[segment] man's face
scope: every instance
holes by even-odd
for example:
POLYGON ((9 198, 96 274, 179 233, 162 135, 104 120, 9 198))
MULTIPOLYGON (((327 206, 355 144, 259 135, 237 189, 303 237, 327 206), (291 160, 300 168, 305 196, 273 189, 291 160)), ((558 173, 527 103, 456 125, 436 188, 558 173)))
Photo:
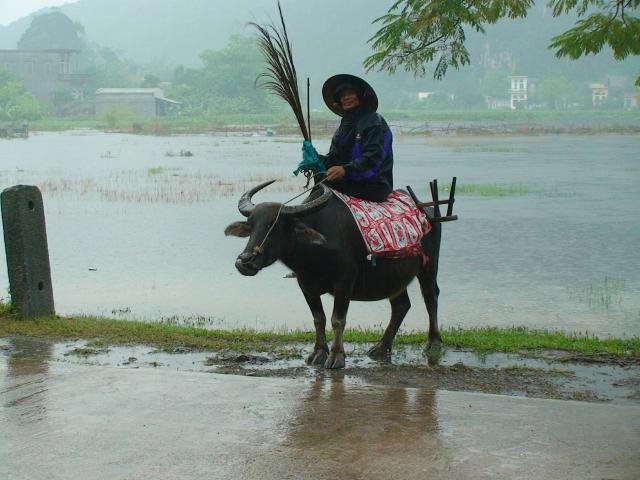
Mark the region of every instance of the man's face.
POLYGON ((346 111, 352 110, 358 107, 360 103, 357 95, 356 91, 352 89, 348 89, 340 93, 340 98, 341 107, 346 111))

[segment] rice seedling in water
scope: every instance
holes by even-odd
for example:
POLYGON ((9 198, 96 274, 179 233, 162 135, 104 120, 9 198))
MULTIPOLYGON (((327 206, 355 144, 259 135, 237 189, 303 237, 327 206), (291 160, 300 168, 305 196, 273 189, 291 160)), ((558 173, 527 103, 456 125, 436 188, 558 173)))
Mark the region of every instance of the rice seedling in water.
POLYGON ((578 288, 572 288, 568 289, 570 297, 586 303, 592 308, 607 311, 615 305, 620 305, 622 302, 622 296, 625 286, 624 282, 612 279, 606 275, 602 281, 578 288))
POLYGON ((166 173, 171 172, 181 171, 183 169, 179 167, 166 167, 158 166, 156 167, 152 167, 147 170, 148 175, 154 175, 166 173))
POLYGON ((473 145, 459 145, 452 147, 452 151, 456 152, 489 153, 511 153, 516 151, 513 147, 507 146, 487 145, 475 144, 473 145))
POLYGON ((238 178, 224 178, 211 173, 196 171, 185 171, 181 168, 156 166, 148 169, 144 172, 132 170, 116 170, 103 177, 79 178, 50 178, 40 179, 31 177, 27 180, 21 175, 14 175, 8 179, 8 183, 30 183, 38 185, 43 194, 49 198, 70 198, 82 200, 100 200, 110 202, 153 203, 193 204, 212 201, 217 199, 237 196, 259 183, 275 178, 279 180, 270 187, 270 191, 276 193, 301 192, 303 180, 289 175, 253 174, 238 178))
POLYGON ((624 289, 624 282, 613 280, 606 276, 605 277, 603 282, 590 285, 584 289, 585 298, 590 306, 597 307, 607 310, 614 304, 620 304, 622 301, 622 292, 624 289))
MULTIPOLYGON (((534 192, 530 188, 521 184, 499 185, 501 184, 474 184, 458 183, 456 186, 456 194, 467 195, 490 196, 500 197, 518 195, 524 195, 534 192)), ((445 192, 449 192, 451 188, 451 184, 444 184, 441 189, 445 192)))
POLYGON ((569 198, 576 197, 576 192, 568 190, 563 190, 556 186, 552 189, 544 192, 543 195, 549 198, 569 198))

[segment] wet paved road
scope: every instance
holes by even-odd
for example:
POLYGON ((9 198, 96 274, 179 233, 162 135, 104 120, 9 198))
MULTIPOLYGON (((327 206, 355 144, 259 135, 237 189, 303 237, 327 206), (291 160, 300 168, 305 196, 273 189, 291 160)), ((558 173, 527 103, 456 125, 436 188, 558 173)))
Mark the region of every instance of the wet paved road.
POLYGON ((323 375, 314 380, 245 377, 147 368, 135 369, 50 362, 47 345, 25 357, 0 351, 0 479, 9 479, 315 479, 477 479, 482 478, 529 479, 634 479, 640 470, 640 406, 625 406, 416 389, 375 387, 351 384, 323 375))

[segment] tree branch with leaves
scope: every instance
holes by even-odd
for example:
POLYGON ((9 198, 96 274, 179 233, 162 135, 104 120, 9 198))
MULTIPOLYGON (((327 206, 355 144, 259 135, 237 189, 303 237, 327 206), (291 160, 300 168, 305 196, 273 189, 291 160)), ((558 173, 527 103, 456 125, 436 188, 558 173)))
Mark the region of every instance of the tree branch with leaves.
MULTIPOLYGON (((534 5, 534 0, 396 0, 387 13, 373 21, 382 25, 369 41, 374 51, 372 55, 365 59, 364 65, 369 70, 387 71, 393 74, 399 66, 418 75, 426 75, 428 64, 436 63, 432 75, 436 79, 443 79, 449 67, 459 68, 470 63, 470 55, 466 45, 465 29, 485 33, 484 27, 504 18, 524 18, 534 5)), ((631 55, 640 55, 640 19, 636 16, 640 0, 551 0, 547 4, 555 18, 574 11, 579 18, 574 27, 552 39, 549 48, 554 49, 556 57, 580 58, 581 56, 599 53, 606 45, 610 48, 615 59, 620 61, 631 55)), ((640 87, 640 76, 635 83, 640 87)))

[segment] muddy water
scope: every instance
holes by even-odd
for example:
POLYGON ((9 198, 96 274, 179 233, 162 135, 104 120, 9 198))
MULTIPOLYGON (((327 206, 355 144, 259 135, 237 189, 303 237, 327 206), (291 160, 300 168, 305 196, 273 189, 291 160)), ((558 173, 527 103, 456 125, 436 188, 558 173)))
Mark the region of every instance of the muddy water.
MULTIPOLYGON (((234 258, 244 246, 244 240, 222 236, 225 225, 239 218, 235 205, 244 188, 268 178, 279 177, 284 180, 258 198, 281 201, 299 191, 302 181, 289 175, 299 156, 299 144, 293 139, 260 136, 191 136, 155 137, 81 132, 36 134, 27 140, 0 141, 0 180, 2 188, 18 183, 40 185, 44 195, 57 311, 63 314, 82 313, 193 324, 226 328, 246 327, 274 330, 311 327, 310 315, 294 281, 282 278, 287 271, 276 265, 251 278, 240 276, 233 267, 234 258)), ((586 137, 570 136, 429 139, 396 137, 396 186, 411 185, 425 197, 427 179, 447 180, 456 174, 461 184, 523 186, 527 193, 503 196, 458 195, 456 208, 461 220, 445 225, 440 266, 440 321, 442 326, 520 325, 617 336, 640 335, 640 274, 637 245, 640 240, 640 216, 637 207, 640 196, 640 136, 603 135, 586 137)), ((348 324, 368 328, 386 325, 390 310, 386 302, 351 305, 348 324)), ((423 330, 426 325, 426 312, 416 284, 409 287, 413 306, 405 321, 404 330, 423 330)), ((0 263, 0 290, 7 292, 6 266, 0 263)), ((315 141, 319 150, 325 151, 328 140, 315 141)))
POLYGON ((339 378, 342 382, 354 385, 404 386, 512 395, 531 397, 640 405, 640 366, 636 363, 584 363, 566 358, 566 354, 548 352, 548 358, 531 358, 516 354, 494 353, 480 356, 471 352, 449 349, 438 355, 425 356, 422 348, 415 346, 401 346, 396 349, 392 358, 384 362, 373 361, 365 354, 370 345, 344 345, 349 352, 348 369, 342 373, 307 367, 304 360, 311 350, 311 345, 297 345, 285 352, 239 352, 235 351, 193 352, 181 347, 174 352, 159 351, 147 346, 111 346, 107 348, 90 347, 85 341, 73 341, 51 344, 27 338, 0 339, 0 357, 5 356, 13 366, 20 364, 32 370, 44 369, 48 365, 68 364, 160 369, 164 371, 182 371, 218 373, 248 376, 297 378, 322 382, 326 379, 339 378))

